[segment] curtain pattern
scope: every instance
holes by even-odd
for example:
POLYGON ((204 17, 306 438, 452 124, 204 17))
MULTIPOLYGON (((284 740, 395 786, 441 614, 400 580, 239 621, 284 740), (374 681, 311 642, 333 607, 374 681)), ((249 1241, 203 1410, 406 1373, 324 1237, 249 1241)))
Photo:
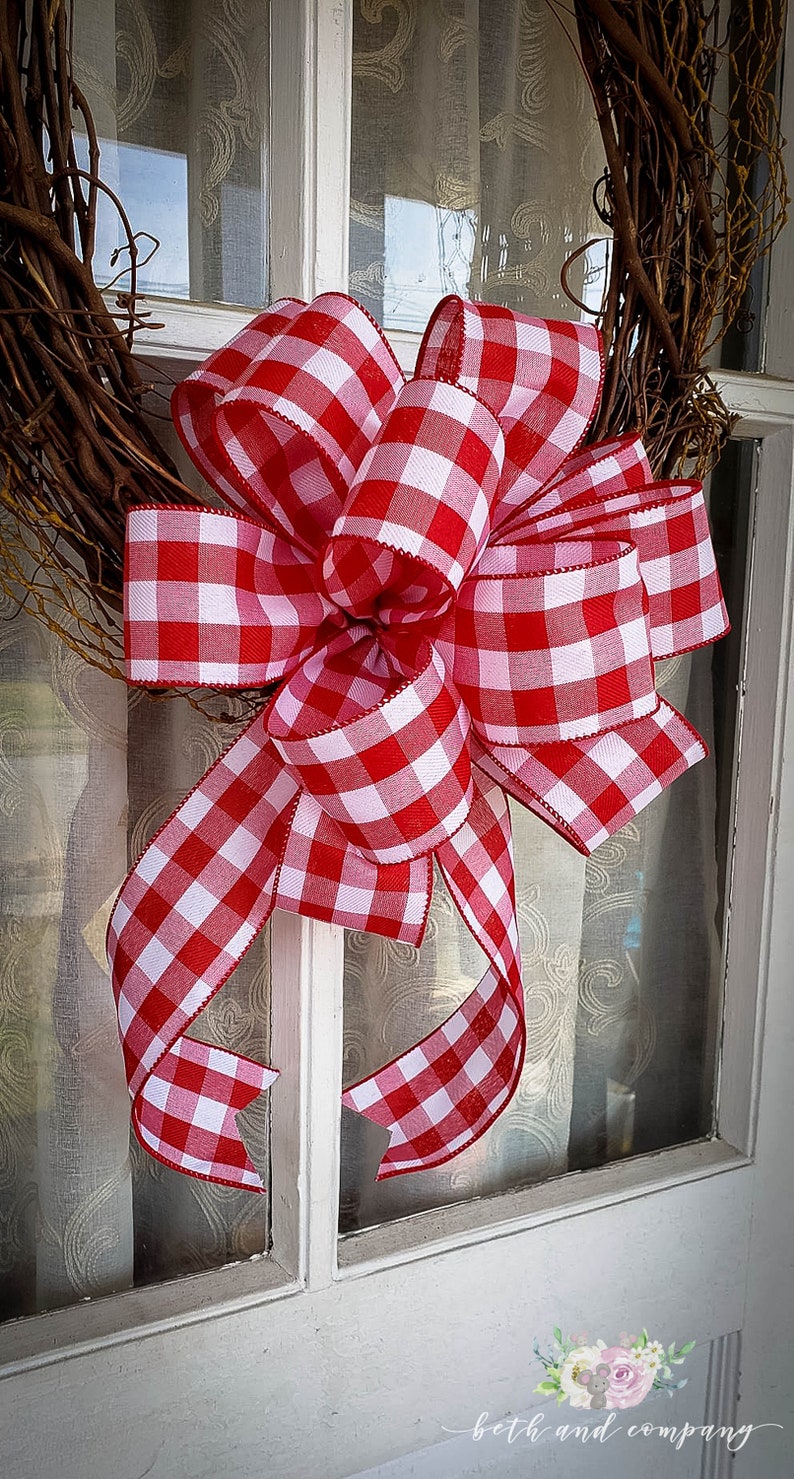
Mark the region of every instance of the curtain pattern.
MULTIPOLYGON (((350 228, 350 290, 378 317, 393 327, 421 327, 438 295, 457 290, 478 300, 495 301, 524 312, 571 318, 577 311, 560 287, 559 270, 567 253, 603 235, 590 195, 604 164, 589 93, 566 34, 545 1, 541 0, 356 0, 354 11, 353 110, 350 228), (418 213, 404 209, 404 202, 423 203, 432 217, 432 228, 416 241, 418 213)), ((570 276, 575 292, 585 291, 585 273, 594 276, 604 253, 595 245, 570 276)))
MULTIPOLYGON (((632 1153, 642 1153, 695 1138, 710 1127, 715 1051, 716 1004, 719 994, 720 940, 717 927, 716 770, 712 754, 680 780, 626 828, 596 850, 586 867, 569 1166, 581 1169, 632 1153)), ((666 699, 685 712, 713 751, 712 654, 702 651, 658 664, 657 686, 666 699)))
MULTIPOLYGON (((260 1252, 267 1246, 267 1200, 178 1175, 147 1156, 130 1136, 129 1106, 104 945, 109 910, 128 863, 229 739, 229 726, 212 723, 179 698, 155 703, 90 668, 22 612, 0 610, 0 1263, 0 1318, 30 1313, 157 1279, 195 1272, 260 1252)), ((195 1025, 196 1034, 268 1061, 269 955, 266 933, 195 1025)), ((265 1103, 248 1110, 245 1124, 252 1153, 260 1165, 267 1163, 265 1103)))
MULTIPOLYGON (((101 177, 120 194, 135 232, 141 232, 139 288, 145 292, 256 306, 265 302, 267 286, 265 187, 268 125, 268 0, 113 0, 77 0, 75 71, 93 110, 102 150, 101 177), (154 244, 147 232, 161 243, 149 262, 144 262, 154 244)), ((111 254, 123 241, 115 211, 106 201, 101 213, 95 271, 108 277, 127 266, 126 254, 112 267, 111 254)))

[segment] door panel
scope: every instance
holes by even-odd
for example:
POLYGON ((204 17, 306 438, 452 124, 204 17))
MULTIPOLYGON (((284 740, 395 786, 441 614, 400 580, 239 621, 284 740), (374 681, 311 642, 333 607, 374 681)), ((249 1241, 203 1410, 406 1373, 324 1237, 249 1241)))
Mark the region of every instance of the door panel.
MULTIPOLYGON (((693 1421, 703 1410, 705 1349, 724 1340, 710 1365, 708 1411, 723 1414, 735 1395, 735 1334, 745 1323, 748 1268, 751 1300, 745 1334, 752 1335, 741 1421, 780 1421, 789 1386, 790 1256, 783 1245, 792 1149, 788 1112, 794 1009, 791 989, 794 757, 790 750, 779 788, 791 597, 791 388, 750 381, 743 433, 764 438, 782 426, 777 467, 759 498, 757 585, 749 625, 758 658, 747 672, 746 732, 752 735, 742 863, 733 883, 733 938, 736 947, 720 1091, 722 1140, 708 1140, 564 1177, 503 1197, 483 1198, 383 1224, 343 1240, 336 1265, 342 954, 339 932, 294 920, 279 938, 314 942, 274 956, 274 1039, 284 1052, 286 1117, 274 1108, 273 1173, 274 1259, 213 1277, 120 1299, 3 1330, 4 1380, 0 1381, 3 1467, 10 1479, 137 1479, 229 1475, 233 1479, 345 1479, 394 1460, 399 1474, 422 1473, 405 1455, 443 1443, 450 1429, 469 1430, 484 1409, 496 1419, 532 1410, 533 1342, 547 1343, 554 1325, 615 1339, 620 1330, 645 1328, 667 1342, 695 1339, 690 1384, 673 1402, 648 1403, 654 1422, 660 1405, 693 1421), (296 984, 301 1012, 289 1018, 278 987, 296 984), (747 1158, 758 1104, 758 1169, 747 1158), (765 954, 770 939, 766 1037, 763 1043, 765 954), (719 1351, 728 1351, 722 1383, 713 1374, 719 1351), (780 807, 780 850, 773 855, 780 807)), ((283 64, 274 68, 274 118, 296 122, 294 151, 274 159, 274 292, 303 295, 346 285, 347 123, 350 6, 331 0, 273 0, 274 32, 283 64)), ((771 1429, 734 1462, 739 1474, 785 1473, 786 1453, 771 1429)), ((660 1469, 657 1454, 641 1450, 645 1473, 686 1474, 691 1450, 660 1469)), ((567 1447, 544 1454, 536 1473, 573 1472, 567 1447)), ((402 2, 383 8, 398 18, 415 7, 402 2)))
POLYGON ((543 1479, 629 1479, 639 1471, 647 1479, 702 1479, 704 1439, 695 1433, 681 1440, 681 1446, 657 1434, 628 1433, 628 1428, 645 1424, 681 1428, 684 1404, 689 1424, 696 1429, 709 1421, 710 1368, 723 1341, 697 1348, 688 1359, 686 1398, 674 1406, 663 1396, 644 1403, 641 1412, 615 1413, 613 1422, 605 1427, 605 1413, 588 1413, 548 1404, 527 1408, 514 1426, 483 1419, 484 1435, 476 1439, 469 1432, 406 1458, 397 1459, 357 1475, 353 1479, 473 1479, 491 1475, 499 1479, 524 1479, 533 1474, 543 1475, 543 1479))
POLYGON ((616 1337, 619 1330, 645 1327, 665 1340, 708 1342, 741 1326, 753 1169, 744 1167, 582 1215, 514 1232, 378 1271, 346 1277, 323 1290, 225 1314, 218 1312, 138 1341, 105 1345, 65 1363, 12 1376, 0 1388, 7 1474, 63 1479, 65 1458, 73 1464, 68 1479, 139 1479, 149 1463, 155 1476, 212 1475, 222 1471, 241 1479, 338 1479, 444 1439, 445 1429, 470 1429, 483 1409, 501 1417, 527 1410, 536 1381, 532 1343, 549 1341, 552 1325, 616 1337))

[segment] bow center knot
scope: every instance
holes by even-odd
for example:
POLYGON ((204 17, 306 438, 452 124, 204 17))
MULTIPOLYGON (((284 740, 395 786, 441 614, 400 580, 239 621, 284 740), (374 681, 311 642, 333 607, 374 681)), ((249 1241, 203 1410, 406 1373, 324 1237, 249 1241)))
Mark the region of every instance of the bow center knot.
POLYGON ((402 388, 356 472, 321 557, 322 592, 346 618, 345 629, 319 648, 284 685, 268 711, 267 732, 286 764, 359 852, 380 864, 400 862, 429 853, 454 834, 467 818, 473 793, 469 740, 470 716, 435 644, 460 588, 485 551, 504 458, 504 437, 496 416, 469 391, 442 381, 418 378, 402 388))
POLYGON ((372 622, 380 629, 435 621, 447 612, 462 582, 477 563, 487 543, 490 527, 490 511, 498 488, 504 456, 504 438, 497 418, 470 392, 441 381, 420 378, 405 385, 357 471, 344 506, 333 527, 322 560, 322 579, 328 597, 355 621, 372 622))

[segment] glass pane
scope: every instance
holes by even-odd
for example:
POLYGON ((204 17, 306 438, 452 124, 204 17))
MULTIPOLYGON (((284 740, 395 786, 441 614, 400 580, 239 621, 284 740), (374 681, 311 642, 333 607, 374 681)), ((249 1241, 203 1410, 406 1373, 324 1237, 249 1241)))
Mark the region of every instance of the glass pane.
MULTIPOLYGON (((569 10, 570 39, 565 33, 566 8, 537 0, 458 0, 442 6, 406 0, 395 6, 354 0, 354 32, 350 228, 350 290, 386 328, 422 331, 437 300, 451 291, 539 316, 577 318, 581 311, 560 283, 564 262, 572 258, 566 279, 569 292, 590 310, 599 310, 606 279, 609 230, 593 207, 593 191, 603 173, 605 161, 590 92, 576 55, 573 6, 569 10)), ((723 160, 711 183, 715 200, 728 192, 740 221, 739 199, 746 189, 754 200, 766 195, 767 216, 774 197, 767 161, 748 145, 768 106, 748 90, 747 76, 757 75, 760 54, 769 55, 770 41, 746 6, 732 5, 732 26, 719 28, 720 44, 735 49, 730 64, 723 52, 715 67, 713 134, 723 160)), ((716 365, 746 371, 762 369, 769 262, 766 256, 755 265, 740 313, 709 356, 716 365)), ((763 85, 777 87, 780 78, 773 75, 763 85)))
MULTIPOLYGON (((140 693, 128 698, 122 685, 92 670, 26 616, 5 608, 0 656, 0 1058, 0 1318, 28 1314, 180 1273, 191 1273, 258 1253, 266 1247, 267 1200, 176 1174, 146 1155, 130 1136, 129 1108, 103 941, 110 909, 127 864, 228 740, 228 728, 207 721, 181 700, 153 703, 140 693)), ((268 1052, 269 950, 265 934, 192 1030, 264 1062, 268 1052)), ((260 1167, 266 1163, 265 1101, 247 1113, 248 1142, 260 1167)))
MULTIPOLYGON (((267 0, 104 0, 83 0, 75 8, 75 73, 92 109, 100 143, 102 180, 122 200, 134 233, 140 233, 138 289, 141 293, 259 306, 267 296, 266 172, 267 146, 269 43, 267 0)), ((126 245, 126 233, 109 198, 101 208, 94 267, 98 282, 108 282, 130 264, 125 251, 114 264, 113 253, 126 245)), ((79 164, 87 166, 88 148, 83 139, 79 164)), ((128 273, 118 280, 120 290, 129 289, 128 273)))
MULTIPOLYGON (((386 1143, 385 1133, 360 1116, 343 1111, 340 1231, 344 1233, 419 1210, 527 1185, 571 1171, 699 1138, 711 1132, 721 973, 723 915, 747 545, 753 477, 753 447, 734 445, 712 482, 713 525, 720 569, 734 630, 722 643, 658 664, 657 681, 662 696, 685 713, 707 742, 712 753, 586 860, 524 808, 513 805, 518 910, 528 1031, 527 1059, 517 1093, 497 1122, 479 1141, 441 1168, 374 1182, 386 1143)), ((436 888, 426 940, 419 951, 366 934, 346 936, 344 1082, 356 1082, 441 1024, 474 988, 486 964, 441 883, 436 888)))
MULTIPOLYGON (((129 863, 235 734, 230 724, 214 722, 180 696, 155 701, 92 669, 10 601, 0 609, 0 1264, 0 1320, 46 1310, 138 1285, 210 1269, 264 1252, 269 1240, 269 1199, 176 1173, 145 1153, 130 1132, 130 1111, 104 943, 110 909, 129 863)), ((266 1064, 269 1060, 270 949, 267 929, 189 1032, 266 1064)), ((266 1095, 239 1117, 246 1146, 267 1183, 269 1119, 266 1095)), ((177 446, 173 427, 157 422, 170 452, 177 446)), ((182 473, 197 488, 201 482, 182 454, 182 473)), ((223 695, 221 709, 234 711, 234 695, 223 695)))
POLYGON ((422 330, 438 298, 451 291, 533 314, 569 319, 580 314, 559 283, 563 262, 574 250, 592 242, 571 269, 569 286, 577 296, 597 310, 601 299, 605 255, 604 230, 592 206, 592 186, 603 170, 603 156, 590 95, 573 50, 546 0, 493 0, 486 8, 468 0, 447 7, 410 0, 396 7, 355 0, 350 248, 350 291, 388 328, 422 330))

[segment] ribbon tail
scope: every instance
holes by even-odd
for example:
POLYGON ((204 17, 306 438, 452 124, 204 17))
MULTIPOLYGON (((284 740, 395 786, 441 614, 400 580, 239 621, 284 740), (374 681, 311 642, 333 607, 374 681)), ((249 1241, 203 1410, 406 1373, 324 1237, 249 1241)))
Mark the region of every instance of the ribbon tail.
POLYGON ((478 776, 478 787, 467 822, 436 851, 436 858, 451 894, 468 927, 489 958, 490 967, 473 993, 442 1025, 415 1046, 343 1093, 343 1104, 389 1130, 389 1145, 378 1170, 378 1180, 443 1164, 478 1139, 505 1108, 517 1086, 523 1065, 526 1035, 515 903, 511 834, 507 800, 501 788, 485 776, 478 776))
POLYGON ((278 1071, 201 1041, 183 1037, 175 1043, 144 1082, 133 1102, 132 1120, 137 1138, 149 1153, 167 1165, 200 1178, 256 1192, 264 1192, 265 1187, 246 1150, 235 1121, 237 1114, 248 1106, 278 1077, 278 1071))
POLYGON ((686 771, 709 754, 704 741, 679 712, 662 699, 654 713, 582 740, 561 740, 528 747, 497 745, 477 751, 477 770, 493 776, 506 791, 543 820, 586 856, 638 814, 686 771))
POLYGON ((236 1115, 278 1076, 272 1068, 184 1036, 193 1020, 222 986, 266 922, 275 904, 279 873, 299 789, 269 748, 260 714, 205 775, 158 832, 124 882, 109 923, 108 950, 136 1134, 147 1149, 167 1165, 200 1178, 257 1191, 265 1189, 237 1130, 236 1115))

